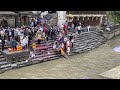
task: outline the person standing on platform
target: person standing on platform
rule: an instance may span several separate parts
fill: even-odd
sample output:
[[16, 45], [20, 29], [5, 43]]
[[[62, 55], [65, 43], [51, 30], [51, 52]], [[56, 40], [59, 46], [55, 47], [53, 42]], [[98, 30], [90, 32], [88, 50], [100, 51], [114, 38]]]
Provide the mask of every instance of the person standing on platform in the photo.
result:
[[75, 37], [77, 37], [78, 33], [78, 29], [79, 28], [75, 27]]
[[63, 31], [64, 26], [62, 23], [61, 28]]
[[15, 51], [16, 50], [17, 42], [13, 37], [12, 44], [11, 42], [13, 50]]
[[78, 34], [82, 33], [81, 32], [81, 26], [79, 24], [78, 29]]
[[[16, 41], [19, 42], [18, 39], [18, 31], [17, 33], [18, 29], [17, 27], [14, 31], [14, 36]], [[13, 36], [11, 34], [12, 34], [11, 31], [9, 32], [10, 34], [11, 32], [10, 36]]]
[[90, 25], [87, 26], [88, 32], [90, 31]]
[[1, 37], [3, 39], [5, 39], [5, 33], [3, 29], [0, 31]]
[[25, 39], [26, 47], [28, 50], [28, 43], [29, 39], [28, 36], [25, 36]]
[[7, 41], [9, 41], [9, 30], [7, 29], [5, 29], [5, 36]]
[[76, 29], [74, 28], [74, 24], [72, 22], [72, 30]]
[[2, 52], [4, 50], [5, 40], [2, 38], [0, 38], [2, 42]]
[[38, 43], [39, 45], [41, 42], [42, 37], [41, 34], [39, 34], [37, 35]]
[[53, 27], [51, 27], [51, 32], [50, 30], [51, 34], [50, 32], [51, 36], [52, 41], [53, 40], [54, 30], [53, 32]]
[[69, 38], [70, 41], [70, 43], [73, 38], [73, 35], [71, 34]]
[[14, 37], [14, 29], [11, 30], [12, 36], [13, 39]]
[[70, 46], [68, 46], [67, 49], [67, 54], [70, 55]]
[[50, 29], [51, 31], [50, 27], [49, 25], [47, 31], [48, 37], [50, 37]]
[[27, 47], [25, 46], [27, 46], [26, 43], [26, 38], [24, 36], [22, 42], [21, 40], [21, 45], [24, 51]]
[[69, 47], [70, 49], [71, 43], [69, 40], [69, 38], [66, 43], [66, 46], [68, 55], [70, 54], [69, 51], [70, 53]]

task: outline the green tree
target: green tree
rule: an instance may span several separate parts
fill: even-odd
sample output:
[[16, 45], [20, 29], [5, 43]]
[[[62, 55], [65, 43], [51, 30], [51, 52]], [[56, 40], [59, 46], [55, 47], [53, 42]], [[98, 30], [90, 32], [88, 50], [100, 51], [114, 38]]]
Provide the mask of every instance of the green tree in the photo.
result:
[[115, 23], [120, 23], [120, 11], [108, 11], [107, 14], [108, 18], [114, 22]]

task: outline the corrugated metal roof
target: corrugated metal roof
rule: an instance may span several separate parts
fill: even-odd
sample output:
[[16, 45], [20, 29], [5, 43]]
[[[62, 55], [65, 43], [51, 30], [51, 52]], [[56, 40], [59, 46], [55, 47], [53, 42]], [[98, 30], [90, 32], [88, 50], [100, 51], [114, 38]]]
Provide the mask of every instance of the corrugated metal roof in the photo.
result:
[[25, 14], [30, 15], [28, 14], [33, 14], [33, 12], [31, 11], [20, 11], [20, 14]]
[[17, 15], [15, 12], [9, 11], [0, 11], [0, 15]]

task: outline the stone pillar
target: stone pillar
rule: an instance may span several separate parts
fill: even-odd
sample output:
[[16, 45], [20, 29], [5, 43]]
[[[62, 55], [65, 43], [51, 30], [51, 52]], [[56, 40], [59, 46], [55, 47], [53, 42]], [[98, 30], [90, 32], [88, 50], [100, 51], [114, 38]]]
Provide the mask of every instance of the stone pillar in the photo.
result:
[[58, 15], [58, 26], [61, 27], [61, 25], [65, 23], [66, 19], [66, 11], [57, 11]]
[[85, 18], [84, 16], [82, 17], [83, 19], [84, 22], [84, 18]]
[[26, 24], [28, 27], [29, 23], [29, 18], [30, 17], [26, 16]]
[[100, 17], [100, 21], [99, 25], [101, 25], [103, 21], [103, 16]]
[[15, 26], [18, 26], [19, 22], [18, 24], [18, 16], [15, 15]]

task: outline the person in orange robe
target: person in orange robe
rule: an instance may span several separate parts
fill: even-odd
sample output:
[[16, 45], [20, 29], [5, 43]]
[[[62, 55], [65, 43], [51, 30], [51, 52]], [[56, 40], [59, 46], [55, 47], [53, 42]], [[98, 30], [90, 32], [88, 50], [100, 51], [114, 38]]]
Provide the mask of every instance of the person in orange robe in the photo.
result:
[[17, 46], [17, 51], [21, 51], [22, 49], [22, 47], [19, 43]]

